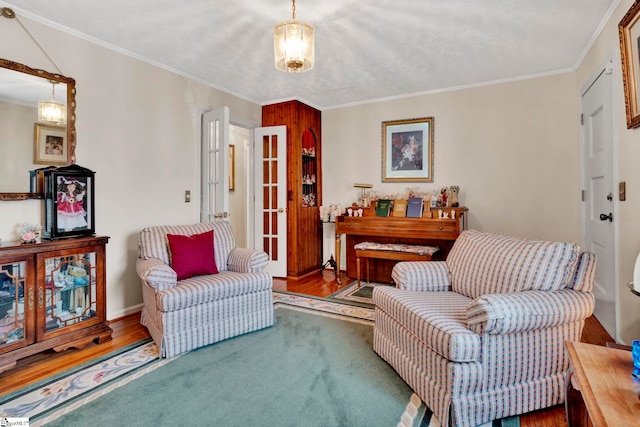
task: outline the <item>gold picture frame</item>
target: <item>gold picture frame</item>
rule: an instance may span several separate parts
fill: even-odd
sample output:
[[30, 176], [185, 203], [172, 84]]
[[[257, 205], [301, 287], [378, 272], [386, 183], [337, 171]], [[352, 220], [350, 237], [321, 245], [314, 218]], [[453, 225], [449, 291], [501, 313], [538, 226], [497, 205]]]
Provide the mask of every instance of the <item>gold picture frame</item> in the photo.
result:
[[434, 117], [428, 117], [404, 120], [382, 121], [382, 182], [433, 182], [434, 146]]
[[640, 27], [640, 0], [636, 0], [620, 22], [618, 26], [620, 43], [625, 101], [627, 126], [628, 130], [640, 126]]
[[39, 123], [35, 123], [34, 128], [34, 164], [59, 165], [63, 166], [69, 164], [69, 149], [67, 137], [67, 131], [66, 127], [61, 127], [45, 125]]
[[234, 192], [235, 188], [235, 146], [233, 145], [229, 145], [229, 190]]

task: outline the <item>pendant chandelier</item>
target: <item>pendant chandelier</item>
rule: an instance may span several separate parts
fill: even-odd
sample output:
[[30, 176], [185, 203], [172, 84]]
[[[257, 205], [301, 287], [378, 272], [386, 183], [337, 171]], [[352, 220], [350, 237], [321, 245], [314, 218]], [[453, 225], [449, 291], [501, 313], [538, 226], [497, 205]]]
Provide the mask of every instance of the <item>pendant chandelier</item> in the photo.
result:
[[295, 0], [292, 0], [292, 20], [287, 20], [279, 23], [274, 26], [274, 42], [275, 64], [277, 69], [285, 72], [296, 73], [304, 72], [313, 68], [314, 64], [314, 27], [307, 23], [296, 20], [295, 5]]
[[55, 101], [55, 85], [59, 82], [51, 81], [52, 87], [52, 99], [48, 101], [38, 101], [38, 121], [42, 123], [47, 123], [58, 126], [66, 126], [67, 118], [66, 112], [67, 110], [66, 105]]

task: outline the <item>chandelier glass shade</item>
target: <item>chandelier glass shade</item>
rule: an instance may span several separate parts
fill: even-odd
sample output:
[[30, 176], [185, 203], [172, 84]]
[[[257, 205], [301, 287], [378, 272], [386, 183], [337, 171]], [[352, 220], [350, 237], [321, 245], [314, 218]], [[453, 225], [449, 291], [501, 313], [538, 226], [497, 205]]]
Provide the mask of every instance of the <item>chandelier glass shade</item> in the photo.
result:
[[48, 101], [38, 101], [38, 122], [51, 124], [57, 126], [66, 126], [67, 120], [67, 110], [66, 105], [55, 101], [55, 86], [57, 82], [52, 82], [52, 99]]
[[295, 19], [295, 0], [293, 0], [293, 19], [281, 22], [274, 26], [274, 43], [275, 65], [277, 69], [285, 72], [298, 73], [310, 70], [314, 65], [314, 27], [308, 23], [299, 21]]

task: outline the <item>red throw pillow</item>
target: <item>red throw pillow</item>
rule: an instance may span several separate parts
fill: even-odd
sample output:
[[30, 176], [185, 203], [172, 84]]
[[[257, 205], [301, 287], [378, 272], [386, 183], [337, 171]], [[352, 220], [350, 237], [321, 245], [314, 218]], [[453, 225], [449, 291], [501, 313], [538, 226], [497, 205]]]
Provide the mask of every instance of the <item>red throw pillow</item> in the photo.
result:
[[213, 244], [214, 240], [213, 230], [207, 232], [190, 236], [167, 234], [167, 237], [171, 254], [171, 267], [176, 271], [178, 280], [189, 278], [196, 275], [215, 274], [219, 273], [215, 261]]

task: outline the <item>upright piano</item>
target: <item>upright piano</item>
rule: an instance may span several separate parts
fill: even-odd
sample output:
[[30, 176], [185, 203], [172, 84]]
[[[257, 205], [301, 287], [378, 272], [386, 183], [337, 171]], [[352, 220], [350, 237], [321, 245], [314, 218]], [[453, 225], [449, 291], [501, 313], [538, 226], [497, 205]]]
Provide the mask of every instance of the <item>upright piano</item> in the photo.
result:
[[[455, 219], [424, 218], [363, 216], [340, 216], [336, 218], [336, 237], [335, 241], [336, 263], [336, 272], [340, 272], [341, 248], [341, 236], [346, 235], [346, 272], [348, 277], [352, 278], [356, 277], [356, 261], [354, 245], [364, 241], [371, 241], [383, 243], [397, 243], [436, 246], [440, 249], [434, 255], [432, 260], [445, 260], [448, 253], [461, 231], [467, 228], [465, 214], [468, 210], [465, 206], [456, 208], [440, 208], [447, 212], [455, 210]], [[372, 281], [384, 283], [391, 283], [391, 271], [395, 262], [391, 260], [372, 259], [370, 267], [370, 277]]]

